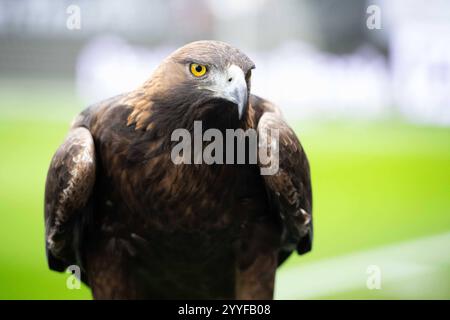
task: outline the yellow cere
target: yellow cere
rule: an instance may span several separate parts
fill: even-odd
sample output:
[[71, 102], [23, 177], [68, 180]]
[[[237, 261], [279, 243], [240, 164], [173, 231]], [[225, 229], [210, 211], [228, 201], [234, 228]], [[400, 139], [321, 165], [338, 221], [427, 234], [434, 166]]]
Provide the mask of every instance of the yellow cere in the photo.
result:
[[190, 66], [190, 70], [192, 74], [196, 77], [200, 77], [204, 75], [206, 75], [205, 74], [207, 70], [206, 66], [194, 63], [193, 62]]

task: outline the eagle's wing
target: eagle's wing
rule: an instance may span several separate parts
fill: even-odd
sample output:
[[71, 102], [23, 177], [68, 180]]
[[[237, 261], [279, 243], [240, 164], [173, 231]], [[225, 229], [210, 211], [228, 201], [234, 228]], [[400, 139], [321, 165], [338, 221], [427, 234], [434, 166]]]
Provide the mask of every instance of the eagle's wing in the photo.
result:
[[[251, 103], [256, 115], [260, 151], [268, 157], [259, 157], [259, 164], [261, 169], [265, 169], [265, 174], [261, 171], [265, 183], [270, 205], [280, 219], [283, 228], [281, 248], [279, 259], [279, 265], [296, 249], [301, 255], [311, 250], [313, 233], [312, 226], [312, 194], [308, 159], [296, 135], [283, 119], [279, 108], [268, 101], [252, 95]], [[277, 130], [278, 132], [278, 142], [275, 140]]]
[[82, 261], [81, 252], [81, 240], [91, 217], [91, 196], [95, 180], [96, 164], [93, 138], [86, 128], [78, 127], [71, 130], [63, 143], [56, 152], [51, 162], [47, 177], [45, 193], [45, 222], [46, 250], [49, 267], [56, 271], [64, 271], [67, 266], [74, 264], [81, 266]]

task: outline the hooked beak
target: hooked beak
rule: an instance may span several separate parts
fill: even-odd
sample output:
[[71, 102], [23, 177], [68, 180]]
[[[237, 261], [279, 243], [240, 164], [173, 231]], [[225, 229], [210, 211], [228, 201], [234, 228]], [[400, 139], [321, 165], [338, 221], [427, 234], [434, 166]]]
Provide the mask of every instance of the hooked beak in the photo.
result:
[[238, 109], [239, 119], [243, 116], [244, 109], [247, 104], [248, 100], [248, 90], [246, 81], [244, 73], [241, 68], [235, 65], [231, 65], [225, 73], [225, 77], [221, 77], [221, 79], [217, 79], [215, 86], [216, 97], [221, 98], [236, 104]]

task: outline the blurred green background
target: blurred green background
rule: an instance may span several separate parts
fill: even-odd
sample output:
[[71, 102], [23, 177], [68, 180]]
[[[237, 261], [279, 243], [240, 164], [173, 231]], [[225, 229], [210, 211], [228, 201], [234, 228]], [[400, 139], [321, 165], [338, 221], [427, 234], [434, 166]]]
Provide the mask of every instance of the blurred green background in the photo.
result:
[[[447, 4], [430, 1], [425, 11], [421, 1], [374, 1], [382, 10], [384, 22], [382, 30], [369, 31], [365, 23], [368, 1], [293, 1], [253, 0], [244, 5], [232, 0], [221, 5], [209, 0], [189, 2], [190, 7], [180, 1], [133, 1], [125, 8], [120, 1], [103, 2], [43, 0], [41, 8], [30, 1], [0, 1], [0, 60], [0, 299], [91, 299], [89, 289], [70, 290], [65, 286], [68, 274], [52, 272], [47, 267], [44, 249], [43, 199], [46, 174], [52, 155], [64, 138], [70, 123], [77, 113], [90, 103], [128, 89], [149, 75], [156, 63], [171, 50], [191, 40], [213, 38], [231, 42], [255, 57], [257, 66], [253, 78], [253, 90], [280, 105], [298, 134], [311, 162], [314, 205], [314, 251], [304, 256], [293, 255], [279, 270], [276, 283], [276, 299], [450, 299], [450, 96], [450, 46], [440, 40], [450, 32]], [[79, 5], [83, 14], [82, 27], [78, 32], [65, 27], [66, 9], [72, 3]], [[368, 289], [373, 267], [379, 271], [380, 289]], [[105, 33], [122, 39], [96, 42], [91, 40]], [[440, 32], [433, 31], [435, 21], [440, 21]]]
[[[450, 129], [413, 125], [398, 121], [365, 123], [336, 122], [316, 123], [292, 123], [308, 153], [311, 162], [314, 193], [314, 217], [315, 231], [314, 248], [311, 254], [300, 257], [293, 255], [281, 269], [280, 277], [293, 268], [301, 274], [303, 266], [358, 252], [362, 252], [389, 245], [449, 232], [450, 220], [450, 194], [449, 190], [450, 172]], [[68, 113], [59, 120], [44, 118], [54, 110], [74, 110], [80, 107], [75, 96], [64, 99], [59, 90], [56, 100], [50, 91], [47, 97], [31, 94], [21, 100], [2, 101], [2, 106], [14, 107], [19, 116], [8, 115], [0, 119], [0, 143], [2, 150], [0, 161], [0, 210], [2, 217], [0, 228], [0, 299], [90, 299], [90, 292], [84, 287], [80, 290], [70, 290], [66, 288], [67, 275], [52, 272], [47, 269], [44, 251], [43, 198], [46, 171], [53, 153], [66, 134], [72, 115]], [[382, 290], [368, 290], [363, 280], [353, 288], [331, 294], [317, 295], [313, 298], [450, 298], [449, 242], [434, 255], [443, 257], [444, 264], [428, 261], [428, 271], [402, 280], [413, 284], [412, 292], [404, 296], [396, 291], [397, 281], [383, 282]], [[288, 288], [277, 286], [277, 294], [286, 298], [295, 298], [295, 291], [291, 296]], [[38, 105], [39, 115], [25, 115], [31, 104]], [[325, 272], [339, 277], [344, 270], [329, 269]], [[291, 286], [299, 286], [302, 295], [309, 290], [300, 283], [291, 282]], [[426, 252], [416, 251], [417, 259], [409, 263], [418, 263]], [[365, 267], [359, 270], [362, 277], [366, 278]], [[429, 247], [424, 250], [435, 251], [441, 248]]]

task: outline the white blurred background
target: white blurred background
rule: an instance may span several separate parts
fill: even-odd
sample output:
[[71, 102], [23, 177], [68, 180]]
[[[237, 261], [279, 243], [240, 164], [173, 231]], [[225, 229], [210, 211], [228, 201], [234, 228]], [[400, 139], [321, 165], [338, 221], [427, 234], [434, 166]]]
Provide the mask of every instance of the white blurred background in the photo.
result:
[[[202, 39], [214, 39], [226, 41], [242, 49], [255, 61], [257, 67], [253, 76], [253, 91], [281, 105], [286, 116], [304, 119], [373, 119], [399, 117], [415, 122], [442, 125], [450, 125], [450, 2], [444, 0], [422, 1], [418, 0], [368, 1], [351, 0], [341, 1], [277, 1], [273, 0], [227, 1], [201, 0], [190, 1], [172, 0], [94, 1], [83, 0], [75, 1], [23, 1], [0, 1], [0, 68], [2, 75], [33, 74], [43, 80], [56, 79], [75, 83], [76, 94], [85, 105], [134, 88], [148, 78], [161, 59], [178, 47], [190, 41]], [[67, 7], [73, 4], [80, 8], [81, 28], [76, 30], [66, 29]], [[374, 4], [380, 9], [380, 29], [368, 29], [367, 22], [371, 14], [366, 12], [368, 6]]]

